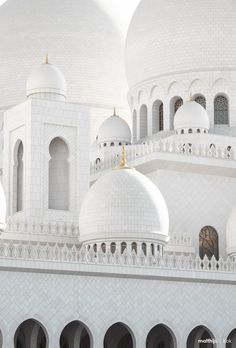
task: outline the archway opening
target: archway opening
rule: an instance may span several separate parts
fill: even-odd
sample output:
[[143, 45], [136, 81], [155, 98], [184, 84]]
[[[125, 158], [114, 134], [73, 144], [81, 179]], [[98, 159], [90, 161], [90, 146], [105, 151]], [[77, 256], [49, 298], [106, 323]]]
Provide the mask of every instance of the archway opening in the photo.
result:
[[63, 329], [63, 330], [60, 337], [60, 348], [90, 348], [92, 347], [91, 340], [91, 335], [88, 330], [84, 324], [78, 321], [74, 321], [70, 323]]
[[232, 348], [236, 347], [236, 329], [235, 329], [232, 331], [231, 332], [227, 338], [226, 343], [226, 348]]
[[169, 328], [162, 324], [159, 324], [152, 328], [147, 337], [146, 344], [146, 348], [175, 348], [176, 346], [176, 340], [173, 334]]
[[157, 100], [153, 103], [152, 110], [152, 134], [154, 134], [158, 132], [163, 130], [164, 126], [163, 113], [163, 103], [161, 100]]
[[148, 112], [147, 107], [146, 105], [142, 105], [140, 109], [140, 139], [147, 137], [148, 131], [148, 127], [147, 116]]
[[201, 229], [199, 236], [199, 256], [203, 259], [205, 255], [210, 259], [214, 256], [218, 261], [219, 257], [219, 247], [218, 234], [216, 230], [211, 226], [206, 226]]
[[57, 137], [52, 140], [49, 147], [49, 151], [51, 158], [49, 162], [49, 192], [48, 203], [49, 209], [62, 210], [69, 210], [69, 163], [68, 165], [69, 150], [67, 145], [61, 138]]
[[194, 329], [193, 329], [188, 337], [187, 344], [187, 348], [215, 348], [216, 346], [215, 342], [217, 342], [212, 334], [206, 327], [202, 326], [199, 326]]
[[48, 346], [48, 342], [47, 335], [46, 331], [40, 323], [33, 319], [29, 319], [25, 321], [17, 328], [14, 339], [14, 347], [17, 348], [47, 348]]
[[134, 348], [134, 341], [133, 336], [128, 328], [125, 324], [121, 323], [116, 323], [110, 327], [106, 333], [104, 340], [104, 348]]
[[228, 125], [229, 123], [229, 103], [227, 97], [223, 95], [219, 95], [215, 97], [214, 102], [214, 121], [215, 125]]

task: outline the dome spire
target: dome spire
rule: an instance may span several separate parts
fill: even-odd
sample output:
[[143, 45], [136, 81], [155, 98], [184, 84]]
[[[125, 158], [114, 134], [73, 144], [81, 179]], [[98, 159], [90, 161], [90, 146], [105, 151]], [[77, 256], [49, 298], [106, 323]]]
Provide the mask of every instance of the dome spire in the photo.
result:
[[116, 112], [116, 107], [114, 107], [113, 117], [114, 116], [118, 116]]
[[193, 95], [191, 91], [190, 90], [189, 97], [189, 101], [193, 101]]
[[45, 60], [45, 64], [49, 64], [49, 61], [48, 54], [47, 52]]

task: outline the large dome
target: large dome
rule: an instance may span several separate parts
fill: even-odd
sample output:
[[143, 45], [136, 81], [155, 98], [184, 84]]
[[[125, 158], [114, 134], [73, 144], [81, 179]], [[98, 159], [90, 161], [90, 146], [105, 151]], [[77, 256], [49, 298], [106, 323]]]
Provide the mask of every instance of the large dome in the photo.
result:
[[65, 76], [68, 88], [67, 100], [111, 108], [115, 105], [119, 107], [126, 107], [126, 95], [127, 89], [123, 58], [123, 44], [119, 34], [112, 22], [99, 6], [92, 0], [9, 0], [0, 7], [0, 109], [20, 102], [25, 99], [25, 85], [28, 77], [34, 66], [38, 66], [42, 61], [47, 53], [49, 54], [49, 61], [57, 66]]
[[236, 70], [236, 46], [232, 43], [236, 42], [236, 26], [235, 22], [236, 12], [236, 1], [232, 0], [160, 0], [142, 0], [135, 13], [132, 20], [127, 38], [126, 49], [126, 66], [129, 84], [132, 87], [149, 79], [172, 74], [193, 71], [232, 70]]
[[83, 203], [81, 208], [79, 224], [80, 228], [80, 237], [82, 242], [97, 240], [134, 240], [155, 241], [164, 244], [168, 239], [168, 228], [169, 222], [167, 206], [162, 195], [156, 186], [146, 177], [134, 169], [123, 168], [121, 169], [116, 169], [103, 176], [91, 187]]

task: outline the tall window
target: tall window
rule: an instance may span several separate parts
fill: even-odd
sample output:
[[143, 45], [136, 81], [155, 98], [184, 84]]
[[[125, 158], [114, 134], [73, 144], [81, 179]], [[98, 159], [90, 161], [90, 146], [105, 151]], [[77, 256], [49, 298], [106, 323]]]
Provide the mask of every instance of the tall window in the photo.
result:
[[176, 113], [179, 108], [183, 105], [183, 99], [181, 98], [179, 98], [175, 101], [174, 106], [174, 115]]
[[180, 97], [173, 97], [170, 102], [170, 129], [172, 130], [174, 127], [174, 118], [175, 114], [179, 108], [183, 105], [183, 99]]
[[228, 100], [225, 96], [221, 95], [220, 95], [216, 97], [214, 101], [214, 121], [215, 125], [227, 125], [229, 122], [229, 111]]
[[152, 112], [152, 134], [154, 134], [158, 132], [163, 130], [163, 105], [162, 101], [158, 100], [157, 100], [153, 103]]
[[137, 112], [135, 109], [133, 112], [133, 141], [136, 142], [137, 140]]
[[209, 226], [206, 226], [201, 229], [199, 236], [199, 254], [202, 259], [203, 259], [205, 255], [210, 259], [211, 259], [213, 255], [214, 255], [217, 260], [219, 259], [219, 253], [218, 236], [217, 232], [213, 227]]
[[146, 105], [142, 105], [140, 109], [140, 138], [148, 137], [147, 136], [147, 129], [148, 131], [147, 122], [147, 107]]
[[198, 103], [203, 107], [206, 109], [206, 98], [204, 96], [200, 95], [196, 96], [196, 98], [195, 96], [194, 101]]
[[49, 151], [51, 158], [49, 162], [49, 209], [64, 210], [69, 210], [69, 168], [68, 161], [69, 151], [67, 145], [61, 138], [57, 137], [52, 140], [49, 147]]
[[17, 151], [15, 169], [16, 169], [15, 188], [16, 206], [15, 211], [18, 212], [23, 210], [23, 169], [24, 171], [23, 164], [23, 156], [24, 150], [22, 141], [20, 141]]

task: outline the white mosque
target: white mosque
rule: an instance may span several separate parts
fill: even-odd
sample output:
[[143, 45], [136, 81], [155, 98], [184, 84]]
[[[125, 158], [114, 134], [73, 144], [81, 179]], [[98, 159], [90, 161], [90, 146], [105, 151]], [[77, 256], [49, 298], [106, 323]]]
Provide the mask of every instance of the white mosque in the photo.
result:
[[125, 44], [112, 21], [95, 0], [9, 0], [0, 7], [0, 284], [0, 348], [236, 348], [236, 34], [236, 2], [232, 0], [141, 0], [131, 20]]

